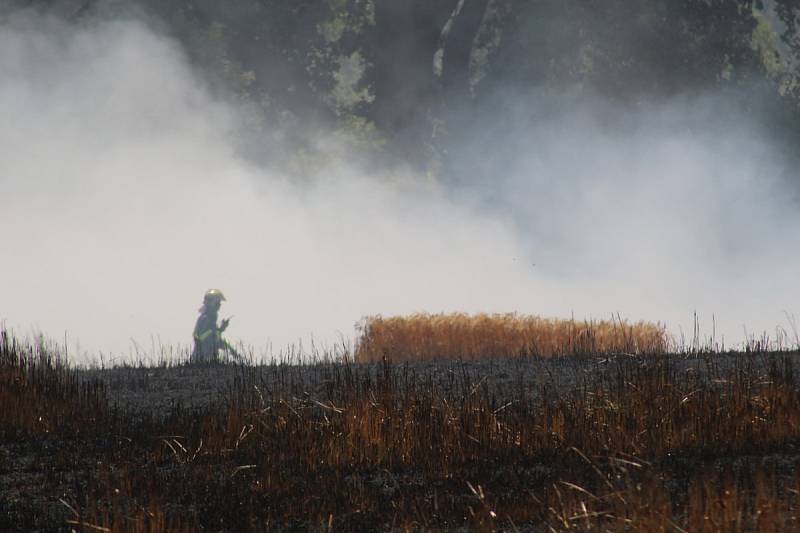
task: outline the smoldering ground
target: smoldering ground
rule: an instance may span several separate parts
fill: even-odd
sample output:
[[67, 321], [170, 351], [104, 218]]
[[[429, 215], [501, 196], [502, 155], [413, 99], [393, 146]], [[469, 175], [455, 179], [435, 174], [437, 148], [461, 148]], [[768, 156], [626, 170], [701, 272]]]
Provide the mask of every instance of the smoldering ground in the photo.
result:
[[[238, 154], [243, 110], [212, 95], [177, 43], [140, 20], [125, 19], [78, 27], [27, 14], [7, 17], [0, 27], [0, 221], [3, 237], [0, 317], [19, 334], [37, 332], [66, 341], [76, 358], [128, 357], [135, 348], [157, 356], [160, 346], [187, 346], [203, 292], [214, 286], [229, 297], [221, 316], [235, 315], [228, 337], [252, 347], [260, 354], [313, 338], [323, 346], [354, 338], [354, 323], [366, 315], [422, 311], [507, 312], [602, 318], [612, 316], [665, 321], [673, 333], [690, 330], [695, 310], [709, 336], [714, 313], [717, 336], [729, 345], [744, 340], [743, 325], [756, 334], [787, 324], [783, 312], [796, 310], [799, 292], [796, 280], [798, 219], [782, 178], [787, 173], [780, 155], [755, 126], [732, 115], [697, 118], [714, 102], [714, 95], [692, 97], [629, 113], [624, 127], [608, 126], [580, 106], [514, 123], [482, 116], [483, 133], [466, 142], [459, 168], [464, 181], [442, 184], [395, 166], [376, 173], [339, 156], [338, 141], [321, 132], [314, 141], [328, 159], [300, 183], [274, 166], [257, 166]], [[519, 101], [534, 116], [548, 101]]]

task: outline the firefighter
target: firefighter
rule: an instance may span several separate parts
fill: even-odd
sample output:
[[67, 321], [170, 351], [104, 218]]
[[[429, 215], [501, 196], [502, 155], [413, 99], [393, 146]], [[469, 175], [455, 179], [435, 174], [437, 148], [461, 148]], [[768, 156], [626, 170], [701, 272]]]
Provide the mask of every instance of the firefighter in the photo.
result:
[[222, 334], [227, 327], [230, 319], [224, 319], [217, 325], [218, 312], [221, 306], [221, 302], [226, 300], [222, 292], [216, 289], [210, 289], [205, 293], [202, 307], [194, 329], [194, 348], [191, 358], [192, 362], [201, 363], [217, 362], [219, 358], [219, 350], [228, 348], [228, 343], [223, 339]]

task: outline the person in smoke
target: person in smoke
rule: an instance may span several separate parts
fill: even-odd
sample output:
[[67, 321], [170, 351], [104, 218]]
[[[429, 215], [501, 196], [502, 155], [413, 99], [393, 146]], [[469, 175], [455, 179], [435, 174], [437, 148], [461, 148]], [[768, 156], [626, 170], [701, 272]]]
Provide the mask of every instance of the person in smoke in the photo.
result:
[[221, 306], [221, 302], [226, 300], [222, 292], [216, 289], [210, 289], [205, 293], [202, 307], [194, 329], [194, 348], [191, 358], [192, 362], [201, 363], [215, 362], [219, 360], [219, 349], [226, 349], [228, 345], [222, 336], [229, 323], [229, 319], [224, 319], [217, 325], [218, 312]]

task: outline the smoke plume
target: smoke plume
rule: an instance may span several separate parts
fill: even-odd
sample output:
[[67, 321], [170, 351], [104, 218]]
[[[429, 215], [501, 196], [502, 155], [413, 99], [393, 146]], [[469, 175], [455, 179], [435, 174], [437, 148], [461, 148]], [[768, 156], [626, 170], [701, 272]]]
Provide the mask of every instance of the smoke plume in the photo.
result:
[[[227, 336], [268, 356], [300, 341], [328, 346], [355, 338], [354, 324], [365, 315], [428, 312], [514, 312], [582, 318], [624, 317], [666, 322], [672, 333], [690, 332], [695, 311], [709, 336], [713, 314], [718, 338], [730, 345], [744, 341], [744, 325], [750, 333], [773, 332], [797, 306], [798, 215], [786, 191], [782, 158], [759, 130], [706, 94], [651, 106], [608, 122], [596, 109], [610, 105], [600, 100], [554, 112], [547, 99], [505, 95], [522, 108], [517, 122], [498, 121], [474, 111], [482, 130], [457, 151], [463, 181], [438, 183], [397, 166], [375, 173], [336, 157], [300, 184], [272, 166], [254, 165], [237, 150], [243, 110], [211, 94], [176, 42], [142, 22], [128, 19], [78, 27], [23, 13], [0, 22], [0, 217], [4, 254], [0, 284], [0, 318], [19, 334], [40, 332], [66, 343], [79, 363], [97, 356], [129, 358], [137, 349], [157, 356], [160, 347], [187, 347], [204, 290], [219, 287], [227, 297], [220, 316], [235, 315]], [[321, 133], [317, 145], [336, 154], [336, 141]]]

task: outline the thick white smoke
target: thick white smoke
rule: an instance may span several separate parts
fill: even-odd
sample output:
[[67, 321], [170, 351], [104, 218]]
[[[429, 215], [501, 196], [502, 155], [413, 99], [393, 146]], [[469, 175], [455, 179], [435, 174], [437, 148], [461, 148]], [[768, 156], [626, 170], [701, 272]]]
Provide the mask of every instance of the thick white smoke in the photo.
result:
[[731, 133], [711, 124], [708, 131], [685, 133], [658, 118], [693, 113], [693, 107], [678, 103], [631, 119], [637, 126], [619, 134], [576, 116], [550, 118], [541, 128], [519, 133], [520, 146], [489, 146], [495, 154], [508, 149], [514, 169], [494, 187], [494, 209], [464, 200], [408, 172], [390, 170], [378, 177], [338, 161], [300, 185], [272, 170], [253, 166], [237, 155], [235, 139], [240, 111], [210, 96], [176, 44], [138, 22], [111, 22], [80, 29], [26, 16], [11, 18], [0, 25], [0, 200], [3, 258], [0, 262], [0, 319], [21, 334], [37, 331], [81, 348], [80, 360], [98, 355], [128, 357], [136, 342], [147, 353], [157, 346], [187, 346], [204, 290], [216, 286], [229, 297], [220, 315], [235, 315], [227, 336], [263, 352], [315, 337], [323, 345], [354, 337], [353, 324], [365, 315], [423, 311], [508, 312], [603, 318], [619, 312], [623, 317], [666, 321], [672, 332], [689, 329], [696, 309], [708, 334], [712, 312], [728, 344], [743, 341], [743, 324], [755, 333], [786, 323], [782, 311], [797, 309], [797, 218], [780, 199], [773, 154], [744, 126]]
[[765, 333], [774, 340], [778, 326], [797, 342], [788, 317], [797, 311], [800, 292], [796, 279], [800, 223], [796, 191], [798, 176], [761, 128], [746, 119], [734, 101], [706, 93], [655, 103], [636, 113], [599, 99], [574, 98], [575, 106], [563, 105], [572, 97], [559, 95], [560, 112], [552, 112], [553, 97], [527, 98], [519, 123], [506, 123], [486, 137], [505, 141], [489, 143], [484, 175], [490, 175], [492, 166], [502, 168], [493, 181], [469, 187], [481, 198], [494, 197], [494, 211], [512, 215], [519, 240], [537, 264], [537, 278], [548, 309], [559, 315], [579, 310], [579, 316], [607, 316], [616, 310], [627, 316], [666, 320], [674, 336], [692, 335], [693, 315], [696, 310], [702, 334], [711, 338], [716, 321], [716, 341], [731, 346]]

